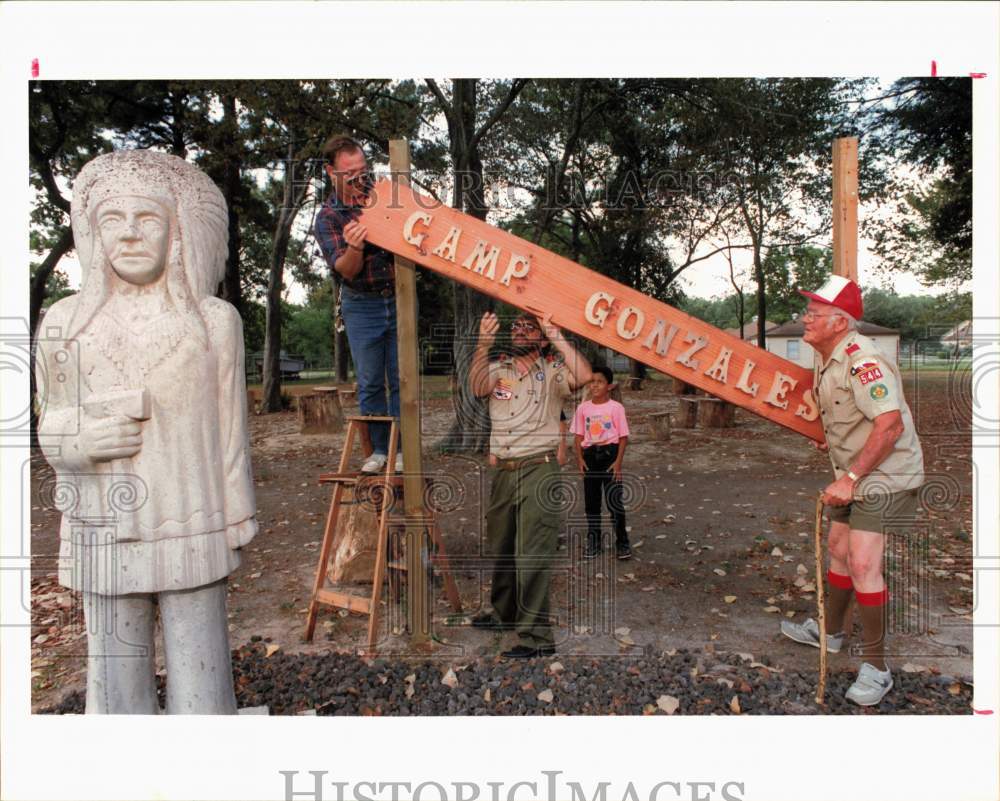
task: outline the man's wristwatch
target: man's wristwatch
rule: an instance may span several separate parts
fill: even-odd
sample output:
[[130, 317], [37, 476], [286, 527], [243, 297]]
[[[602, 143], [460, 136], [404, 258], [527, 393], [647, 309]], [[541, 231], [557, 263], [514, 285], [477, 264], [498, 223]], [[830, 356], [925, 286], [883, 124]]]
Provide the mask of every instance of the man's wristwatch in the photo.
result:
[[846, 470], [846, 474], [852, 481], [857, 482], [861, 479], [859, 476], [851, 470]]

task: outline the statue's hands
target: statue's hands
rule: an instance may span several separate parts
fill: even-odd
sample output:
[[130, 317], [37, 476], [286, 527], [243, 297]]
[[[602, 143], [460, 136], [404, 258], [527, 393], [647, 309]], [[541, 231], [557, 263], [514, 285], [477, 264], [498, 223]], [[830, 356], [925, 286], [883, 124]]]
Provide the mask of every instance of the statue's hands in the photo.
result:
[[496, 315], [492, 312], [485, 312], [480, 321], [478, 346], [488, 348], [492, 346], [499, 330], [499, 321]]
[[116, 415], [108, 417], [94, 418], [84, 415], [82, 421], [80, 438], [83, 452], [94, 462], [104, 462], [133, 456], [139, 452], [142, 444], [140, 423], [124, 415]]

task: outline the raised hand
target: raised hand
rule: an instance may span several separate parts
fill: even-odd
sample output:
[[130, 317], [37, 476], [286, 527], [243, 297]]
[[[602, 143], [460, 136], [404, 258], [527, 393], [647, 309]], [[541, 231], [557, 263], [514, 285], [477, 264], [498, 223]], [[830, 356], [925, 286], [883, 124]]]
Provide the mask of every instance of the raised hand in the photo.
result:
[[478, 345], [481, 347], [491, 347], [495, 340], [499, 329], [499, 321], [495, 313], [489, 311], [484, 313], [480, 321]]

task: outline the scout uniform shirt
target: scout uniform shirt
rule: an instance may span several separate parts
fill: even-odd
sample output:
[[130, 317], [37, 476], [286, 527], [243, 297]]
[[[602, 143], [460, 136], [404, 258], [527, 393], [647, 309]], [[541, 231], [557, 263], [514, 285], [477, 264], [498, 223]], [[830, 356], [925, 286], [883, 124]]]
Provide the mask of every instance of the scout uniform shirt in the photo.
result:
[[492, 428], [490, 448], [492, 453], [500, 459], [519, 459], [556, 450], [560, 437], [560, 415], [563, 400], [571, 394], [570, 376], [561, 353], [550, 353], [537, 359], [522, 376], [513, 356], [506, 355], [489, 365], [489, 380], [496, 385], [488, 398]]
[[869, 494], [888, 494], [919, 487], [924, 481], [922, 452], [911, 414], [902, 392], [902, 383], [898, 366], [881, 352], [872, 340], [854, 331], [840, 341], [825, 364], [820, 363], [822, 358], [817, 351], [814, 372], [814, 386], [818, 388], [817, 399], [832, 465], [837, 479], [848, 471], [874, 429], [873, 419], [883, 413], [897, 411], [901, 412], [904, 429], [889, 455], [856, 485], [854, 492], [856, 498]]

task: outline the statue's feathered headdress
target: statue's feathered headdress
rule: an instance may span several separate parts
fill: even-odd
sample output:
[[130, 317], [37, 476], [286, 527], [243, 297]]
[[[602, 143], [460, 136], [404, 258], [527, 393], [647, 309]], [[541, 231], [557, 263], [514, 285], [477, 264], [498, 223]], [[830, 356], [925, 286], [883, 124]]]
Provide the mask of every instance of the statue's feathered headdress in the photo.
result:
[[85, 165], [74, 181], [71, 214], [75, 245], [82, 270], [82, 286], [79, 300], [68, 334], [71, 339], [83, 330], [106, 300], [109, 292], [111, 266], [103, 250], [94, 213], [102, 201], [114, 196], [138, 196], [154, 199], [170, 212], [170, 247], [167, 258], [167, 289], [178, 311], [197, 316], [199, 331], [207, 337], [198, 307], [201, 300], [214, 294], [224, 276], [228, 249], [228, 218], [225, 200], [217, 187], [204, 172], [178, 157], [149, 150], [115, 151], [99, 156]]

